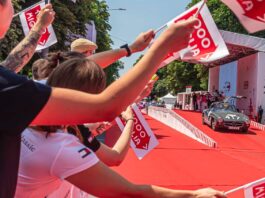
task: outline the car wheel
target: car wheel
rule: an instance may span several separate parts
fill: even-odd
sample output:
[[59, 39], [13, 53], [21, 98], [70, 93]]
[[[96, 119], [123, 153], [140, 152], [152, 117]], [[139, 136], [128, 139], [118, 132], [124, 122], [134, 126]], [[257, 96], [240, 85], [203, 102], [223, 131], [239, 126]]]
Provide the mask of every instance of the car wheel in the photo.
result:
[[202, 114], [202, 125], [205, 125], [204, 116], [204, 114]]
[[215, 131], [217, 131], [217, 125], [216, 127], [217, 123], [216, 121], [213, 117], [211, 120], [211, 128]]
[[245, 127], [241, 129], [242, 132], [247, 133], [248, 131], [248, 127]]

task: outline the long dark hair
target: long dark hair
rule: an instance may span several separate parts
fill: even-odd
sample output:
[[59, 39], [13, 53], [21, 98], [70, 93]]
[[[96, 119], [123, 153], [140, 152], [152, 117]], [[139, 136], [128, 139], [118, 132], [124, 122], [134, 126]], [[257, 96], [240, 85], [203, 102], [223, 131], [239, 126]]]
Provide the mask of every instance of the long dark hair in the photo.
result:
[[[47, 84], [53, 87], [67, 88], [94, 94], [97, 94], [103, 91], [106, 85], [106, 76], [102, 68], [100, 67], [94, 62], [85, 58], [75, 58], [64, 62], [55, 68], [48, 78]], [[64, 128], [64, 126], [38, 126], [34, 129], [50, 132], [56, 132], [56, 130]]]

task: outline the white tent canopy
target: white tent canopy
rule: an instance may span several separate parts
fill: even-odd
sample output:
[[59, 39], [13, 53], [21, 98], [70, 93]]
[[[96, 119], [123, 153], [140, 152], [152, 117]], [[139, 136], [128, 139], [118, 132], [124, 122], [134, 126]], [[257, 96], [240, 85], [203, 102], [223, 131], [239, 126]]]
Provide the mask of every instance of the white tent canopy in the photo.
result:
[[177, 99], [177, 97], [172, 95], [170, 93], [161, 98], [160, 99], [165, 102], [165, 104], [166, 108], [171, 109], [173, 108], [175, 103]]
[[169, 93], [168, 94], [162, 97], [161, 99], [176, 99], [176, 96], [174, 96]]

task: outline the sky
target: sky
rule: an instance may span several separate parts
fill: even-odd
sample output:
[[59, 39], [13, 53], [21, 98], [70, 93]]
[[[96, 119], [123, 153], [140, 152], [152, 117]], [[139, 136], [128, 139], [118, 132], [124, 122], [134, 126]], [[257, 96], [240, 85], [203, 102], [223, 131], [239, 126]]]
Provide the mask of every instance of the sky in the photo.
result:
[[[113, 29], [110, 32], [111, 38], [114, 42], [113, 49], [118, 48], [122, 45], [126, 43], [131, 44], [135, 39], [139, 33], [144, 32], [150, 29], [156, 29], [160, 27], [176, 16], [183, 12], [188, 4], [192, 0], [106, 0], [109, 7], [109, 11], [110, 15], [109, 22]], [[120, 60], [124, 63], [124, 69], [120, 71], [120, 75], [122, 75], [128, 71], [142, 53], [136, 53], [130, 57], [126, 57]], [[116, 9], [119, 8], [123, 8], [127, 11], [111, 10], [112, 9]]]

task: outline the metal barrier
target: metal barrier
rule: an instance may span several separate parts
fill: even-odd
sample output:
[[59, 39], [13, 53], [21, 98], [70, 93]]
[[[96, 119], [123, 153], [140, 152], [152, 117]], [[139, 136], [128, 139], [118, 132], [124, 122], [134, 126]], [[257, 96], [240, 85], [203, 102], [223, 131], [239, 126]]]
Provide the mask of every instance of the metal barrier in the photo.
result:
[[251, 121], [251, 126], [261, 130], [264, 131], [265, 131], [265, 125], [258, 123], [254, 121]]

